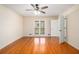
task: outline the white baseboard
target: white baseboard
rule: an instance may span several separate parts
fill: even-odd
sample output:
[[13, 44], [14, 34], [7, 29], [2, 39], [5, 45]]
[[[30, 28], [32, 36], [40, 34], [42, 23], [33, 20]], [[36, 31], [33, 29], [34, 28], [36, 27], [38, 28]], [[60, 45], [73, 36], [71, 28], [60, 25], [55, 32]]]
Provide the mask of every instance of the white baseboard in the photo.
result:
[[79, 50], [79, 47], [77, 47], [71, 43], [67, 41], [65, 42], [67, 43], [73, 47], [74, 48], [78, 50]]
[[41, 36], [29, 35], [24, 35], [24, 37], [60, 37], [58, 36], [46, 36], [48, 35]]
[[0, 46], [0, 49], [2, 49], [15, 41], [23, 37], [24, 36], [19, 36], [21, 37], [18, 37], [14, 40], [11, 41], [5, 45], [4, 44], [1, 48]]

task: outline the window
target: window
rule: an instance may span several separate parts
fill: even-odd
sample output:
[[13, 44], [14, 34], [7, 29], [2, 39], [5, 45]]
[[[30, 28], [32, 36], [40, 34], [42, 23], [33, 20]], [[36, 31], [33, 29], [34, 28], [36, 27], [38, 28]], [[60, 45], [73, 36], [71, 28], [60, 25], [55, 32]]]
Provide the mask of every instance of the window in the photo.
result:
[[40, 35], [45, 34], [45, 22], [43, 21], [35, 21], [35, 33], [36, 35]]

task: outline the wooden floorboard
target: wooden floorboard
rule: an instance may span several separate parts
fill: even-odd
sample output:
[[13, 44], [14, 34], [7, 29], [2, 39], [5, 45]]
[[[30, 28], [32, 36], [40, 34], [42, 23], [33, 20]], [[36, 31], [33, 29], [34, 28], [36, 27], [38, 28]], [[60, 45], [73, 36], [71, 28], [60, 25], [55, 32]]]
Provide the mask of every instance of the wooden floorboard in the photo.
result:
[[72, 47], [68, 44], [67, 43], [59, 44], [59, 39], [56, 37], [39, 37], [41, 38], [37, 37], [36, 38], [34, 37], [25, 37], [23, 38], [22, 38], [16, 41], [11, 44], [0, 50], [0, 54], [79, 54], [79, 51]]

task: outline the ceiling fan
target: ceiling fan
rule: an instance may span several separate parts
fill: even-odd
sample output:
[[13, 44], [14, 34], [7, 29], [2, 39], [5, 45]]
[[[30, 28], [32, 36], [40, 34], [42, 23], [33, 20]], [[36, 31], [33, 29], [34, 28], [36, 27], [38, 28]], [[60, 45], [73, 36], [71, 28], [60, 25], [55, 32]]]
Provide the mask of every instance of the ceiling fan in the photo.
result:
[[32, 9], [26, 9], [26, 11], [37, 11], [41, 13], [46, 14], [46, 12], [42, 10], [49, 8], [48, 7], [48, 6], [39, 7], [39, 4], [29, 4], [34, 8]]

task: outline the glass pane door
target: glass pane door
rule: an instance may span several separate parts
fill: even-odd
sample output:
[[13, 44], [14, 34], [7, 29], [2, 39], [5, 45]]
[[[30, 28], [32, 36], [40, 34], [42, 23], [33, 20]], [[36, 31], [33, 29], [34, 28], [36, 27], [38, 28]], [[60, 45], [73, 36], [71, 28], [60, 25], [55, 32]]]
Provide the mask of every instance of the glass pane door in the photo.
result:
[[44, 35], [45, 33], [45, 22], [43, 21], [35, 21], [35, 35]]
[[45, 30], [44, 26], [45, 28], [44, 23], [44, 21], [40, 21], [40, 35], [44, 34], [45, 32], [44, 33]]
[[35, 34], [38, 35], [39, 35], [39, 21], [35, 21]]

